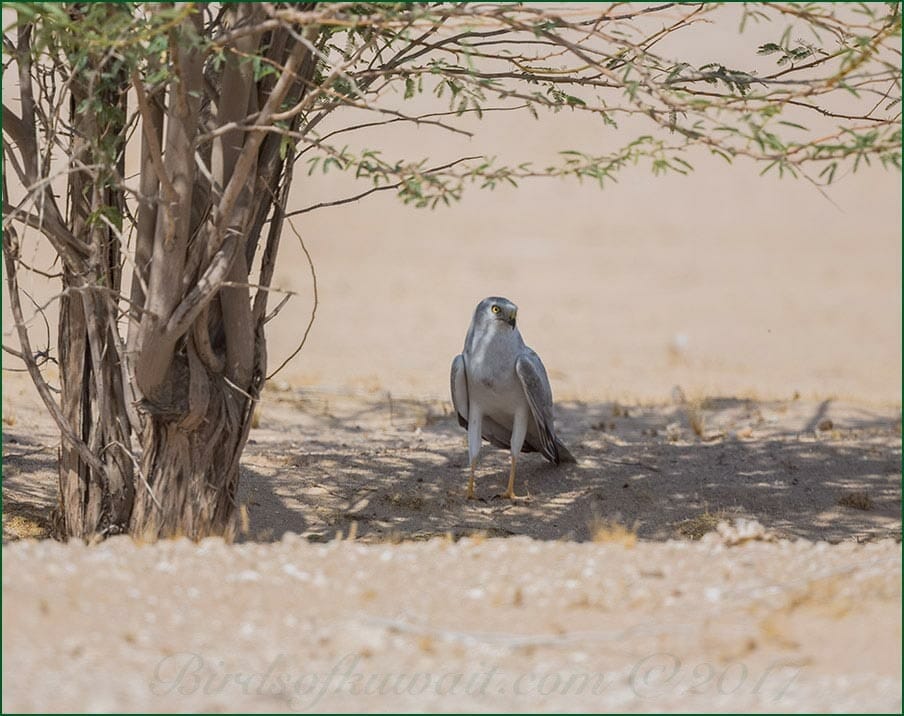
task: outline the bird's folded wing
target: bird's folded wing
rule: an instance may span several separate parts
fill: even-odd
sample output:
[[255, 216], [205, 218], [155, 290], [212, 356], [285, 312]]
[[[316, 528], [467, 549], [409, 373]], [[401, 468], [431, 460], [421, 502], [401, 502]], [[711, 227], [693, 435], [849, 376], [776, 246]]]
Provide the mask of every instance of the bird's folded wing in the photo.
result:
[[469, 400], [465, 364], [463, 355], [459, 354], [455, 358], [452, 363], [451, 372], [451, 390], [453, 405], [457, 415], [459, 424], [466, 429], [468, 425], [469, 405]]
[[532, 414], [538, 429], [541, 452], [549, 459], [558, 464], [560, 459], [554, 429], [552, 395], [546, 371], [539, 357], [533, 350], [527, 349], [516, 359], [515, 368], [522, 385]]

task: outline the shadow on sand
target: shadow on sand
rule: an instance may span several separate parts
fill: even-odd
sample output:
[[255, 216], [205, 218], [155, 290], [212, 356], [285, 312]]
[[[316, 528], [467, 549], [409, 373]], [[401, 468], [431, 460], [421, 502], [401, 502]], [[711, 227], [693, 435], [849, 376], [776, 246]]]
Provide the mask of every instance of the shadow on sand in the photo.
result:
[[[467, 475], [464, 433], [451, 415], [442, 415], [442, 407], [396, 401], [391, 411], [384, 400], [294, 425], [291, 412], [277, 410], [248, 449], [241, 499], [247, 502], [251, 519], [250, 539], [278, 539], [286, 530], [305, 534], [314, 542], [350, 535], [367, 540], [402, 540], [481, 533], [490, 536], [526, 535], [539, 539], [589, 540], [608, 522], [627, 526], [642, 539], [698, 538], [723, 518], [754, 517], [780, 536], [827, 540], [900, 538], [901, 490], [900, 413], [795, 401], [767, 404], [732, 398], [712, 398], [701, 404], [628, 408], [612, 403], [558, 405], [559, 433], [578, 458], [578, 465], [551, 466], [535, 454], [521, 454], [515, 491], [530, 498], [516, 503], [494, 496], [503, 491], [508, 472], [508, 453], [485, 445], [478, 471], [477, 501], [464, 498]], [[283, 465], [261, 458], [282, 455]]]
[[[444, 404], [371, 397], [367, 400], [297, 391], [289, 395], [267, 394], [260, 427], [253, 431], [244, 456], [239, 501], [246, 511], [249, 528], [240, 540], [276, 540], [288, 531], [304, 535], [312, 542], [350, 536], [369, 541], [419, 540], [444, 535], [528, 536], [539, 539], [592, 540], [602, 525], [621, 524], [647, 540], [702, 536], [723, 518], [752, 517], [781, 536], [834, 541], [901, 537], [901, 412], [797, 401], [762, 403], [733, 398], [711, 398], [700, 404], [625, 408], [615, 403], [566, 403], [558, 406], [559, 433], [578, 458], [577, 465], [552, 466], [535, 454], [521, 454], [515, 491], [530, 498], [513, 502], [494, 496], [503, 491], [508, 472], [508, 453], [485, 445], [478, 471], [477, 500], [464, 498], [467, 475], [464, 434]], [[3, 486], [4, 539], [47, 536], [56, 493], [56, 453], [39, 440], [14, 429], [4, 430]]]

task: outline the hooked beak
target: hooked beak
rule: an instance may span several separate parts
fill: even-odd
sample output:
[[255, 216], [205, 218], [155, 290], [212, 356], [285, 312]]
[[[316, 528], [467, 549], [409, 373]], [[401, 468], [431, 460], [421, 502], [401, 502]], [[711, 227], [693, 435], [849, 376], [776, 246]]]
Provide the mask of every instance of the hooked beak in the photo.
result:
[[516, 325], [516, 319], [517, 309], [513, 309], [507, 316], [505, 320], [510, 326], [514, 329]]

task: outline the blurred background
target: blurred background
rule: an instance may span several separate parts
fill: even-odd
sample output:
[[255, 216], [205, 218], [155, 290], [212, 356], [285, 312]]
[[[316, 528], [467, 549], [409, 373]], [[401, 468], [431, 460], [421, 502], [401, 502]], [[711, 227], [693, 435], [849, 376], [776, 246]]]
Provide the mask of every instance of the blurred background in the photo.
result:
[[[361, 201], [302, 214], [293, 220], [313, 259], [319, 283], [318, 314], [305, 347], [276, 378], [287, 383], [359, 392], [447, 398], [451, 358], [460, 351], [475, 304], [486, 295], [504, 295], [518, 304], [521, 333], [545, 360], [557, 399], [662, 401], [680, 384], [686, 393], [771, 398], [844, 397], [879, 403], [901, 402], [901, 174], [868, 167], [840, 177], [824, 194], [804, 180], [759, 175], [763, 167], [739, 159], [733, 167], [701, 150], [686, 157], [696, 168], [689, 176], [653, 177], [647, 167], [626, 167], [605, 189], [571, 180], [535, 180], [489, 192], [472, 187], [457, 206], [427, 210], [405, 206], [390, 192], [377, 193]], [[348, 134], [351, 148], [380, 148], [385, 159], [430, 159], [433, 165], [462, 156], [483, 154], [511, 162], [532, 161], [541, 166], [565, 148], [600, 155], [651, 129], [644, 119], [623, 120], [616, 131], [592, 116], [565, 110], [533, 119], [527, 113], [507, 112], [460, 119], [472, 138], [425, 126], [391, 125]], [[274, 285], [297, 293], [270, 325], [269, 366], [278, 366], [297, 346], [313, 307], [311, 274], [297, 238], [287, 226]], [[731, 20], [667, 38], [660, 52], [701, 64], [716, 57], [754, 70], [773, 66], [775, 59], [756, 57], [756, 46], [776, 34], [777, 28], [753, 27], [740, 36]], [[352, 195], [369, 187], [337, 172], [308, 176], [306, 163], [299, 161], [289, 211]], [[23, 275], [22, 284], [40, 302], [57, 290], [45, 278]], [[24, 256], [47, 268], [52, 258], [31, 233]], [[407, 110], [443, 111], [447, 104], [426, 94], [405, 104]], [[333, 114], [323, 132], [365, 119], [350, 110]], [[4, 343], [16, 343], [4, 306]], [[3, 98], [15, 102], [15, 83], [5, 82]], [[32, 325], [41, 346], [45, 328], [39, 318]], [[54, 334], [55, 304], [47, 312]]]
[[[678, 383], [687, 391], [717, 395], [849, 397], [882, 402], [901, 400], [901, 185], [898, 173], [869, 168], [842, 178], [823, 195], [806, 181], [759, 176], [762, 167], [741, 161], [732, 166], [700, 153], [691, 176], [653, 177], [646, 168], [627, 168], [605, 189], [571, 180], [535, 180], [519, 187], [467, 192], [459, 205], [429, 211], [406, 207], [387, 191], [356, 203], [317, 210], [294, 220], [311, 253], [319, 281], [319, 308], [307, 345], [278, 377], [293, 383], [330, 385], [446, 397], [450, 361], [460, 351], [475, 304], [486, 295], [504, 295], [519, 305], [520, 331], [546, 362], [557, 398], [662, 401]], [[487, 117], [463, 151], [537, 158], [561, 147], [603, 152], [608, 141], [597, 121], [565, 112], [539, 121], [512, 113]], [[298, 292], [272, 324], [269, 353], [274, 366], [294, 349], [313, 304], [309, 271], [296, 239], [287, 231], [274, 284]], [[333, 174], [309, 178], [299, 175], [292, 200], [299, 207], [354, 193], [352, 182]], [[392, 156], [431, 146], [427, 129], [376, 132], [373, 139]]]

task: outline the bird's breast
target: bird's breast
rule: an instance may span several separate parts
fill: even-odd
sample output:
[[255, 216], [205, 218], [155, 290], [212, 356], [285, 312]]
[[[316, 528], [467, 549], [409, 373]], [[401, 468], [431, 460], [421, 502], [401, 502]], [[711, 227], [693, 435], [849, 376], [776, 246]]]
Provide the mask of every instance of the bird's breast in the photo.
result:
[[483, 355], [468, 363], [468, 372], [469, 391], [484, 399], [493, 396], [507, 397], [524, 392], [514, 368], [514, 359], [502, 358], [491, 355]]
[[515, 364], [521, 348], [520, 342], [515, 332], [503, 332], [493, 329], [476, 335], [466, 348], [464, 354], [469, 384], [482, 392], [491, 392], [508, 393], [520, 385], [515, 370]]

